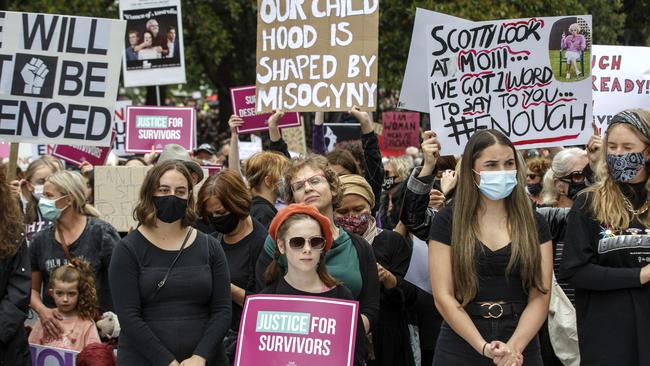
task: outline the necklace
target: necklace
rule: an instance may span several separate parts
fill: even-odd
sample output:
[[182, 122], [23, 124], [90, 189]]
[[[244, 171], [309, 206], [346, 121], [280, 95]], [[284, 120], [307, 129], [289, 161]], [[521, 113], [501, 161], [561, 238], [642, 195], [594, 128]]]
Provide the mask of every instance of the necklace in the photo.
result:
[[634, 209], [630, 201], [625, 197], [623, 197], [623, 200], [627, 210], [634, 215], [632, 216], [634, 217], [638, 217], [646, 212], [650, 207], [650, 201], [646, 200], [644, 204], [637, 210], [634, 210]]

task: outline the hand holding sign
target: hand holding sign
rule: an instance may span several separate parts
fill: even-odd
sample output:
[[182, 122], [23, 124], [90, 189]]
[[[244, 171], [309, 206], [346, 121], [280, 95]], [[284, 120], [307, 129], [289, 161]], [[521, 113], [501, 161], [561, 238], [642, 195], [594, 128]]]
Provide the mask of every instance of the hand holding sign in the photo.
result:
[[29, 63], [25, 64], [21, 72], [21, 76], [25, 82], [24, 91], [25, 94], [40, 94], [41, 88], [45, 82], [45, 78], [49, 72], [49, 70], [41, 59], [35, 58], [33, 57]]
[[601, 153], [602, 141], [602, 137], [600, 131], [595, 122], [592, 122], [593, 135], [590, 138], [587, 145], [587, 149], [589, 160], [589, 164], [593, 171], [594, 170], [599, 159], [600, 159]]
[[232, 137], [233, 136], [237, 136], [238, 134], [238, 128], [242, 126], [244, 122], [241, 118], [236, 115], [233, 114], [229, 119], [228, 123], [230, 127]]
[[429, 175], [433, 173], [437, 160], [439, 156], [440, 147], [440, 143], [438, 141], [436, 133], [433, 131], [426, 131], [424, 134], [424, 140], [421, 145], [423, 156], [424, 164], [419, 176], [421, 177]]

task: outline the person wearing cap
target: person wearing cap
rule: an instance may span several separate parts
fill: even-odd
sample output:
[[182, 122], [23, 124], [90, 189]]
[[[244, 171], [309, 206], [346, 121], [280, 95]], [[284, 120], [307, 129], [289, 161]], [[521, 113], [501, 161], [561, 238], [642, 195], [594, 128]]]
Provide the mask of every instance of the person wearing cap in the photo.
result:
[[369, 361], [368, 365], [380, 365], [384, 366], [401, 365], [414, 365], [415, 363], [411, 348], [406, 309], [415, 303], [417, 299], [417, 290], [413, 285], [404, 280], [410, 262], [412, 251], [412, 245], [401, 235], [394, 231], [377, 228], [375, 218], [371, 215], [371, 211], [375, 204], [375, 197], [371, 187], [364, 177], [354, 174], [339, 176], [342, 198], [334, 213], [336, 224], [349, 232], [362, 236], [370, 243], [377, 262], [377, 268], [381, 285], [379, 319], [372, 333], [375, 360]]
[[164, 148], [159, 157], [157, 162], [159, 163], [170, 160], [176, 160], [180, 161], [187, 167], [190, 172], [192, 177], [192, 181], [193, 185], [195, 185], [203, 180], [204, 176], [203, 171], [199, 164], [190, 158], [189, 153], [181, 146], [177, 144], [167, 144]]
[[218, 160], [216, 155], [216, 151], [213, 146], [207, 143], [203, 143], [194, 152], [194, 157], [199, 160], [204, 161], [210, 164], [218, 164]]
[[[577, 196], [567, 218], [565, 241], [559, 280], [567, 280], [576, 290], [575, 298], [580, 361], [582, 365], [650, 365], [650, 348], [647, 343], [650, 338], [650, 234], [650, 193], [648, 187], [650, 152], [650, 112], [642, 109], [632, 109], [618, 113], [610, 121], [599, 151], [601, 155], [595, 170], [597, 175], [596, 182]], [[595, 147], [590, 142], [589, 147], [592, 151]]]
[[[268, 286], [261, 291], [262, 294], [276, 294], [314, 296], [350, 300], [354, 299], [349, 289], [330, 275], [325, 264], [325, 256], [332, 247], [333, 243], [333, 236], [330, 226], [330, 220], [318, 212], [315, 207], [304, 204], [291, 204], [279, 212], [272, 221], [268, 233], [275, 243], [274, 258], [268, 267], [265, 274]], [[359, 314], [356, 339], [354, 365], [364, 365], [365, 346], [362, 322]], [[283, 270], [279, 262], [280, 256], [286, 260], [286, 274], [282, 276]]]
[[[370, 332], [379, 312], [379, 281], [375, 257], [369, 244], [364, 238], [356, 234], [347, 232], [344, 228], [337, 227], [334, 221], [334, 207], [338, 205], [341, 199], [340, 183], [337, 175], [329, 165], [325, 157], [318, 155], [312, 155], [304, 158], [292, 160], [284, 175], [286, 188], [285, 198], [288, 204], [295, 203], [303, 203], [314, 207], [329, 220], [334, 239], [332, 249], [327, 253], [325, 260], [328, 270], [334, 278], [344, 283], [360, 303], [360, 311], [366, 333]], [[273, 239], [269, 236], [265, 241], [263, 250], [257, 262], [256, 269], [257, 289], [261, 291], [266, 285], [262, 279], [267, 267], [272, 261], [276, 245]], [[287, 269], [285, 260], [281, 257], [279, 262], [283, 269]]]

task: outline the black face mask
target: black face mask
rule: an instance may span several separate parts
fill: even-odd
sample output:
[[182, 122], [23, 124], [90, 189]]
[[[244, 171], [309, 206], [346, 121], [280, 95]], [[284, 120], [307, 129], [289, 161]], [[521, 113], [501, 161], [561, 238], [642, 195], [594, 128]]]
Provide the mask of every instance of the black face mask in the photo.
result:
[[529, 184], [527, 185], [528, 193], [532, 196], [536, 196], [541, 192], [543, 187], [541, 183], [537, 183], [535, 184]]
[[390, 190], [392, 188], [399, 183], [395, 182], [395, 177], [385, 177], [382, 184], [382, 189], [386, 191]]
[[185, 217], [188, 201], [187, 199], [183, 199], [173, 195], [169, 195], [165, 196], [156, 196], [152, 198], [156, 209], [156, 217], [163, 222], [168, 223], [174, 222]]
[[215, 230], [223, 234], [228, 234], [235, 230], [240, 220], [238, 216], [233, 213], [231, 213], [224, 215], [215, 217], [213, 216], [209, 218], [212, 225]]
[[586, 188], [587, 187], [585, 183], [570, 183], [569, 186], [567, 193], [567, 197], [572, 200], [574, 200], [576, 195], [582, 190]]

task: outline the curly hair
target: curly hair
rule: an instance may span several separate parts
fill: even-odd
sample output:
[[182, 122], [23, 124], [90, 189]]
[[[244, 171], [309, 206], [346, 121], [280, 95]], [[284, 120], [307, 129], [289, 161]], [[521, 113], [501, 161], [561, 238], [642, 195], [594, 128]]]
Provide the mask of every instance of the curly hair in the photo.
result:
[[55, 280], [68, 283], [77, 282], [78, 296], [78, 300], [76, 308], [78, 315], [82, 318], [88, 320], [95, 320], [99, 314], [98, 309], [98, 301], [97, 292], [95, 284], [95, 280], [94, 271], [90, 264], [78, 258], [74, 258], [67, 264], [59, 267], [54, 270], [49, 281], [49, 289], [53, 289]]
[[340, 187], [340, 182], [337, 174], [330, 166], [328, 161], [324, 156], [312, 154], [300, 159], [294, 159], [285, 171], [284, 173], [285, 185], [285, 202], [289, 203], [296, 203], [291, 186], [291, 182], [296, 174], [305, 167], [309, 167], [315, 170], [320, 170], [323, 172], [328, 183], [332, 194], [332, 204], [333, 208], [337, 207], [341, 200]]
[[2, 214], [0, 214], [0, 241], [0, 259], [11, 257], [17, 252], [21, 244], [24, 233], [24, 227], [20, 210], [18, 203], [13, 194], [7, 180], [7, 171], [8, 167], [4, 164], [0, 164], [0, 207], [2, 207]]

